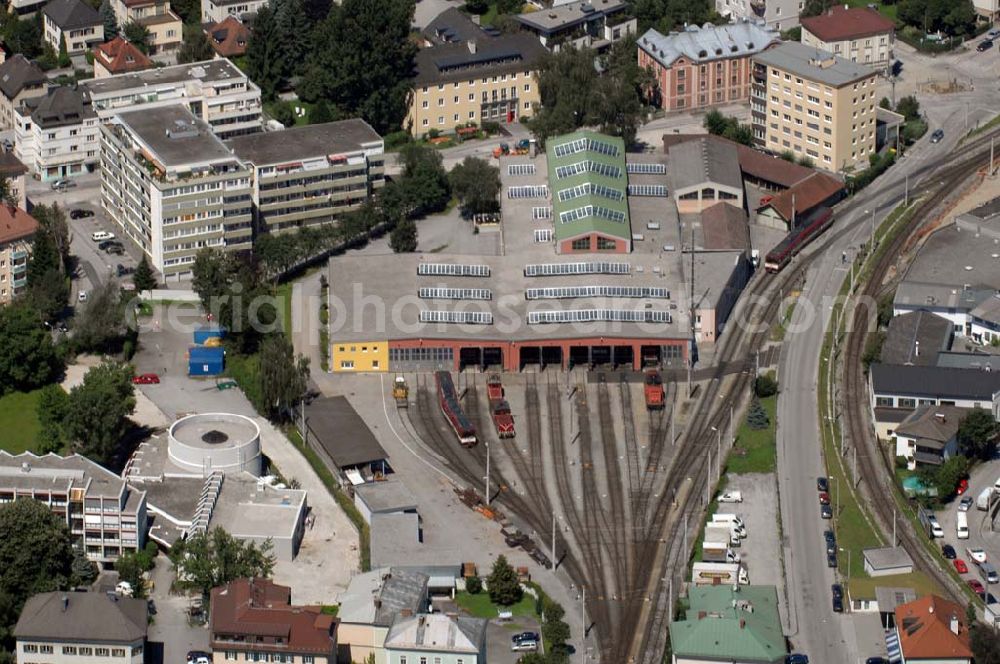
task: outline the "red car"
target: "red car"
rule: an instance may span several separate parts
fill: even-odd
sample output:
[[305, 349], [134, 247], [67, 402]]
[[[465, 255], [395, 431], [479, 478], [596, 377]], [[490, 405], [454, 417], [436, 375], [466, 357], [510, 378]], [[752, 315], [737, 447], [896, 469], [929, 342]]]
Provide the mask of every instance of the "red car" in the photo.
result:
[[968, 568], [965, 562], [961, 559], [954, 559], [953, 563], [956, 570], [959, 574], [964, 574], [968, 573]]
[[825, 492], [822, 492], [818, 494], [819, 496], [819, 501], [821, 505], [830, 505], [830, 498], [829, 494]]
[[135, 376], [132, 380], [133, 384], [139, 385], [158, 384], [160, 383], [160, 379], [158, 375], [154, 373], [146, 373]]
[[967, 581], [968, 586], [978, 595], [981, 596], [985, 595], [985, 589], [983, 585], [980, 581], [973, 579]]
[[968, 490], [969, 484], [969, 480], [964, 478], [960, 480], [956, 489], [956, 495], [962, 495]]

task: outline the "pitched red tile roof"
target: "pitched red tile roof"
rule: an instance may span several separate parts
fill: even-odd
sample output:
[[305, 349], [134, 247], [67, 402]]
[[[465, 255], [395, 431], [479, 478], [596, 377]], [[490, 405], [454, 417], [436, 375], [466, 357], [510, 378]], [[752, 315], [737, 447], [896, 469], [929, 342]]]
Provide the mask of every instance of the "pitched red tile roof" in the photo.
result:
[[[907, 661], [914, 659], [936, 659], [941, 660], [972, 659], [968, 627], [965, 623], [965, 609], [959, 605], [934, 595], [929, 595], [899, 606], [895, 609], [895, 622], [902, 652]], [[957, 634], [952, 631], [951, 624], [953, 617], [957, 622]]]
[[222, 57], [235, 57], [245, 54], [250, 34], [250, 30], [246, 25], [233, 15], [229, 15], [223, 21], [208, 25], [205, 29], [214, 50]]
[[705, 250], [746, 250], [748, 246], [749, 235], [746, 213], [741, 209], [724, 202], [718, 202], [705, 209], [701, 213], [701, 217], [703, 233], [703, 245]]
[[844, 189], [844, 183], [830, 176], [814, 171], [810, 176], [798, 183], [774, 196], [768, 204], [760, 207], [769, 206], [776, 210], [784, 219], [791, 220], [793, 211], [793, 199], [795, 213], [800, 216], [818, 206]]
[[112, 74], [117, 74], [141, 71], [153, 67], [152, 61], [135, 46], [119, 35], [110, 41], [96, 46], [94, 50], [95, 60], [99, 60], [104, 68]]
[[23, 209], [0, 203], [0, 244], [30, 237], [36, 233], [39, 225], [37, 221]]
[[[277, 585], [266, 579], [238, 579], [226, 586], [213, 589], [211, 593], [211, 631], [213, 640], [242, 635], [263, 637], [252, 645], [251, 650], [304, 654], [319, 654], [332, 657], [336, 649], [336, 632], [337, 620], [332, 616], [322, 613], [321, 608], [290, 605], [291, 591], [289, 587]], [[224, 648], [225, 644], [221, 642], [213, 647]]]
[[693, 140], [708, 139], [736, 146], [740, 168], [745, 176], [768, 182], [776, 186], [784, 188], [790, 187], [806, 178], [813, 173], [813, 169], [799, 165], [742, 144], [738, 144], [723, 137], [715, 135], [697, 134], [668, 134], [663, 136], [664, 149], [667, 150], [673, 145]]
[[825, 42], [833, 42], [861, 38], [893, 31], [895, 26], [893, 22], [875, 10], [867, 7], [846, 8], [842, 4], [837, 4], [820, 16], [800, 18], [801, 27]]

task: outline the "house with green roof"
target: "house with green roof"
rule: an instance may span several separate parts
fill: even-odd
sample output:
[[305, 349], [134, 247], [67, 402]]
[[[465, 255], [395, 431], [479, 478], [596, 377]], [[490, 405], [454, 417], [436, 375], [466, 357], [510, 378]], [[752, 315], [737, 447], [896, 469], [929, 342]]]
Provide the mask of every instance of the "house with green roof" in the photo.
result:
[[673, 621], [669, 627], [673, 664], [714, 663], [778, 664], [784, 661], [787, 651], [777, 604], [777, 592], [774, 586], [708, 586], [690, 588], [689, 607], [683, 620]]
[[605, 253], [629, 253], [632, 249], [632, 237], [628, 205], [628, 179], [624, 143], [621, 138], [608, 136], [592, 131], [580, 131], [548, 139], [546, 147], [549, 184], [552, 194], [552, 212], [556, 252], [562, 254], [600, 252]]

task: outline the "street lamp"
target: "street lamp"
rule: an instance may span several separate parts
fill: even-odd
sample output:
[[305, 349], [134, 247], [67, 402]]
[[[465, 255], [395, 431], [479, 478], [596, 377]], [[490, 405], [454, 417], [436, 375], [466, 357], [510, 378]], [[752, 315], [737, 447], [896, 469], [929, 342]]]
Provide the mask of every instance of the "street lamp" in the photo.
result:
[[839, 488], [839, 478], [830, 475], [829, 479], [834, 482], [835, 495], [835, 499], [834, 518], [836, 518], [839, 512], [839, 499], [840, 495]]
[[717, 432], [717, 449], [716, 462], [717, 470], [716, 474], [719, 479], [721, 479], [721, 428], [716, 427], [712, 425], [711, 430]]

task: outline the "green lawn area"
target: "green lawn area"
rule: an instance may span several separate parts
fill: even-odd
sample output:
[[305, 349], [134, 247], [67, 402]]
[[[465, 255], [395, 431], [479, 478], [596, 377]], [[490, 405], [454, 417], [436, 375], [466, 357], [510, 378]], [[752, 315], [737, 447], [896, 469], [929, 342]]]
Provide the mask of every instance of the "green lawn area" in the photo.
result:
[[290, 281], [278, 286], [275, 294], [278, 299], [281, 306], [280, 312], [282, 317], [282, 328], [287, 336], [290, 338], [292, 327], [292, 292], [293, 282]]
[[12, 454], [18, 454], [25, 451], [34, 451], [40, 425], [37, 416], [37, 406], [41, 393], [41, 389], [26, 393], [22, 392], [12, 392], [0, 398], [0, 429], [3, 433], [0, 437], [0, 448]]
[[[488, 591], [484, 590], [474, 596], [464, 591], [456, 593], [455, 601], [457, 605], [474, 617], [486, 619], [495, 619], [501, 609], [498, 605], [492, 604]], [[501, 607], [506, 610], [510, 610], [514, 616], [520, 616], [532, 618], [536, 617], [535, 608], [535, 599], [526, 593], [519, 602], [510, 607]]]
[[[750, 427], [745, 418], [737, 431], [737, 441], [729, 455], [726, 461], [726, 472], [739, 474], [748, 473], [767, 473], [774, 472], [776, 464], [776, 441], [775, 436], [777, 395], [759, 400], [769, 418], [769, 426], [765, 429], [756, 430]], [[737, 454], [737, 450], [741, 450], [743, 454]]]
[[919, 596], [930, 594], [941, 594], [941, 591], [933, 581], [922, 572], [915, 572], [908, 574], [883, 576], [875, 578], [854, 578], [849, 580], [847, 586], [853, 598], [874, 598], [876, 586], [889, 587], [906, 587], [913, 588]]
[[[287, 102], [294, 112], [294, 107], [300, 107], [305, 110], [305, 114], [300, 118], [297, 114], [295, 117], [295, 126], [307, 125], [309, 122], [309, 113], [313, 105], [300, 100], [296, 100]], [[279, 102], [266, 102], [264, 105], [264, 109], [269, 117], [274, 118], [274, 105]]]
[[[882, 2], [877, 2], [879, 12], [894, 21], [897, 19], [897, 9], [895, 4], [886, 4]], [[846, 0], [846, 3], [852, 7], [865, 7], [873, 1], [871, 0]]]

